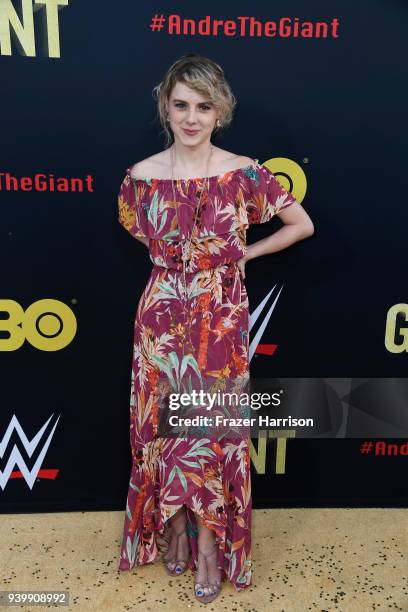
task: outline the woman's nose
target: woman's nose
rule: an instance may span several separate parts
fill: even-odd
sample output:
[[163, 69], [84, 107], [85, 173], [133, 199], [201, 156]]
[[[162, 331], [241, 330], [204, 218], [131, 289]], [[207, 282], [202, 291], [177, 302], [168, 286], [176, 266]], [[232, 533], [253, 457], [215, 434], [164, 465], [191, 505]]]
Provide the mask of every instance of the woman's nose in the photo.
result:
[[195, 111], [191, 111], [188, 115], [187, 120], [188, 123], [195, 123], [196, 121], [196, 116]]

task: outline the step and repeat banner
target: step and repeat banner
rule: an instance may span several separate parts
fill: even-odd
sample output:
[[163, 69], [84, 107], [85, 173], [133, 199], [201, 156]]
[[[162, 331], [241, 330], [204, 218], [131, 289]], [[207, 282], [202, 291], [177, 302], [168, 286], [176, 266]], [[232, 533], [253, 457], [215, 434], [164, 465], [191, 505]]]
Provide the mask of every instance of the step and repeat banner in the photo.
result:
[[[152, 92], [171, 63], [187, 52], [196, 52], [221, 64], [238, 102], [232, 126], [212, 139], [216, 146], [257, 159], [271, 169], [285, 188], [291, 190], [314, 221], [315, 235], [278, 253], [250, 261], [245, 268], [251, 315], [251, 372], [253, 379], [283, 381], [306, 417], [309, 408], [319, 423], [311, 436], [290, 425], [251, 437], [251, 463], [254, 507], [333, 506], [366, 506], [403, 507], [407, 506], [408, 292], [406, 277], [408, 211], [406, 200], [407, 84], [403, 77], [408, 9], [403, 2], [381, 0], [342, 2], [238, 2], [228, 8], [210, 0], [204, 6], [164, 0], [154, 6], [123, 0], [119, 4], [62, 0], [0, 0], [1, 139], [0, 154], [1, 250], [0, 309], [1, 410], [0, 415], [0, 512], [124, 509], [130, 472], [129, 400], [135, 312], [152, 267], [147, 249], [118, 224], [117, 195], [127, 167], [165, 147]], [[248, 228], [247, 243], [256, 242], [283, 225], [277, 216], [271, 222]]]

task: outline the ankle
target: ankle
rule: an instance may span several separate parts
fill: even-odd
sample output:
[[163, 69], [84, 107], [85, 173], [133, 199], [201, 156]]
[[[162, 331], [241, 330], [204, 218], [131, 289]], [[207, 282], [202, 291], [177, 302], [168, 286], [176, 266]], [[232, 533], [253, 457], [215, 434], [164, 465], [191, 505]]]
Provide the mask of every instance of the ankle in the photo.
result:
[[198, 546], [205, 549], [205, 550], [212, 549], [216, 544], [216, 537], [214, 531], [208, 529], [200, 532], [198, 538]]
[[187, 531], [187, 527], [186, 523], [187, 522], [182, 520], [177, 522], [172, 525], [172, 529], [175, 535], [182, 535], [183, 533]]
[[202, 542], [198, 543], [198, 552], [202, 554], [205, 558], [214, 557], [218, 554], [219, 550], [218, 548], [218, 544], [214, 541], [212, 542]]
[[171, 524], [172, 528], [178, 531], [182, 528], [184, 529], [186, 524], [186, 514], [183, 507], [172, 516], [171, 520]]

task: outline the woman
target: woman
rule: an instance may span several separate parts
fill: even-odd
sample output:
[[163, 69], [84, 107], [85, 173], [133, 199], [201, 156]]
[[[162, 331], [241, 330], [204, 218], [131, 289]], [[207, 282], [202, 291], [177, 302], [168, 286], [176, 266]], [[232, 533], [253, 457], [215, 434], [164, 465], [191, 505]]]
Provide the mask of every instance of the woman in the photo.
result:
[[[169, 391], [204, 388], [213, 392], [222, 389], [242, 389], [248, 379], [248, 299], [244, 282], [246, 261], [278, 251], [312, 234], [313, 225], [309, 217], [292, 195], [284, 190], [269, 170], [250, 158], [229, 152], [213, 145], [211, 139], [213, 132], [230, 124], [236, 102], [221, 67], [209, 59], [189, 53], [174, 63], [154, 91], [157, 96], [159, 117], [167, 136], [166, 149], [128, 168], [119, 193], [119, 221], [130, 233], [147, 247], [154, 266], [137, 309], [134, 332], [134, 350], [131, 382], [130, 437], [133, 458], [119, 568], [124, 570], [162, 558], [169, 573], [177, 576], [189, 568], [195, 571], [195, 597], [206, 604], [219, 594], [222, 579], [228, 579], [238, 592], [251, 584], [251, 496], [248, 436], [214, 435], [213, 429], [202, 428], [199, 435], [162, 435]], [[277, 213], [285, 225], [272, 235], [246, 247], [246, 230], [250, 224], [267, 222]]]

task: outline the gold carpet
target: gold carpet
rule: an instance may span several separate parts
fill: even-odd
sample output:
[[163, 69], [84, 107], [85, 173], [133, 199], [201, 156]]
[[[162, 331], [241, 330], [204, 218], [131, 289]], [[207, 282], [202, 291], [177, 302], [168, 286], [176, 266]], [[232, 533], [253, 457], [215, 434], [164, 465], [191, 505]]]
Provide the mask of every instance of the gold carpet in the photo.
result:
[[[253, 585], [244, 592], [236, 593], [232, 585], [225, 583], [219, 598], [208, 606], [195, 601], [193, 594], [193, 575], [191, 571], [177, 578], [169, 577], [160, 562], [137, 568], [129, 572], [118, 572], [117, 567], [124, 512], [91, 512], [1, 515], [0, 520], [2, 590], [69, 590], [70, 604], [57, 609], [66, 610], [104, 612], [176, 610], [206, 609], [233, 612], [249, 611], [287, 612], [325, 611], [358, 612], [398, 610], [408, 612], [408, 511], [404, 509], [273, 509], [253, 511]], [[6, 609], [33, 612], [57, 607], [25, 605]]]

